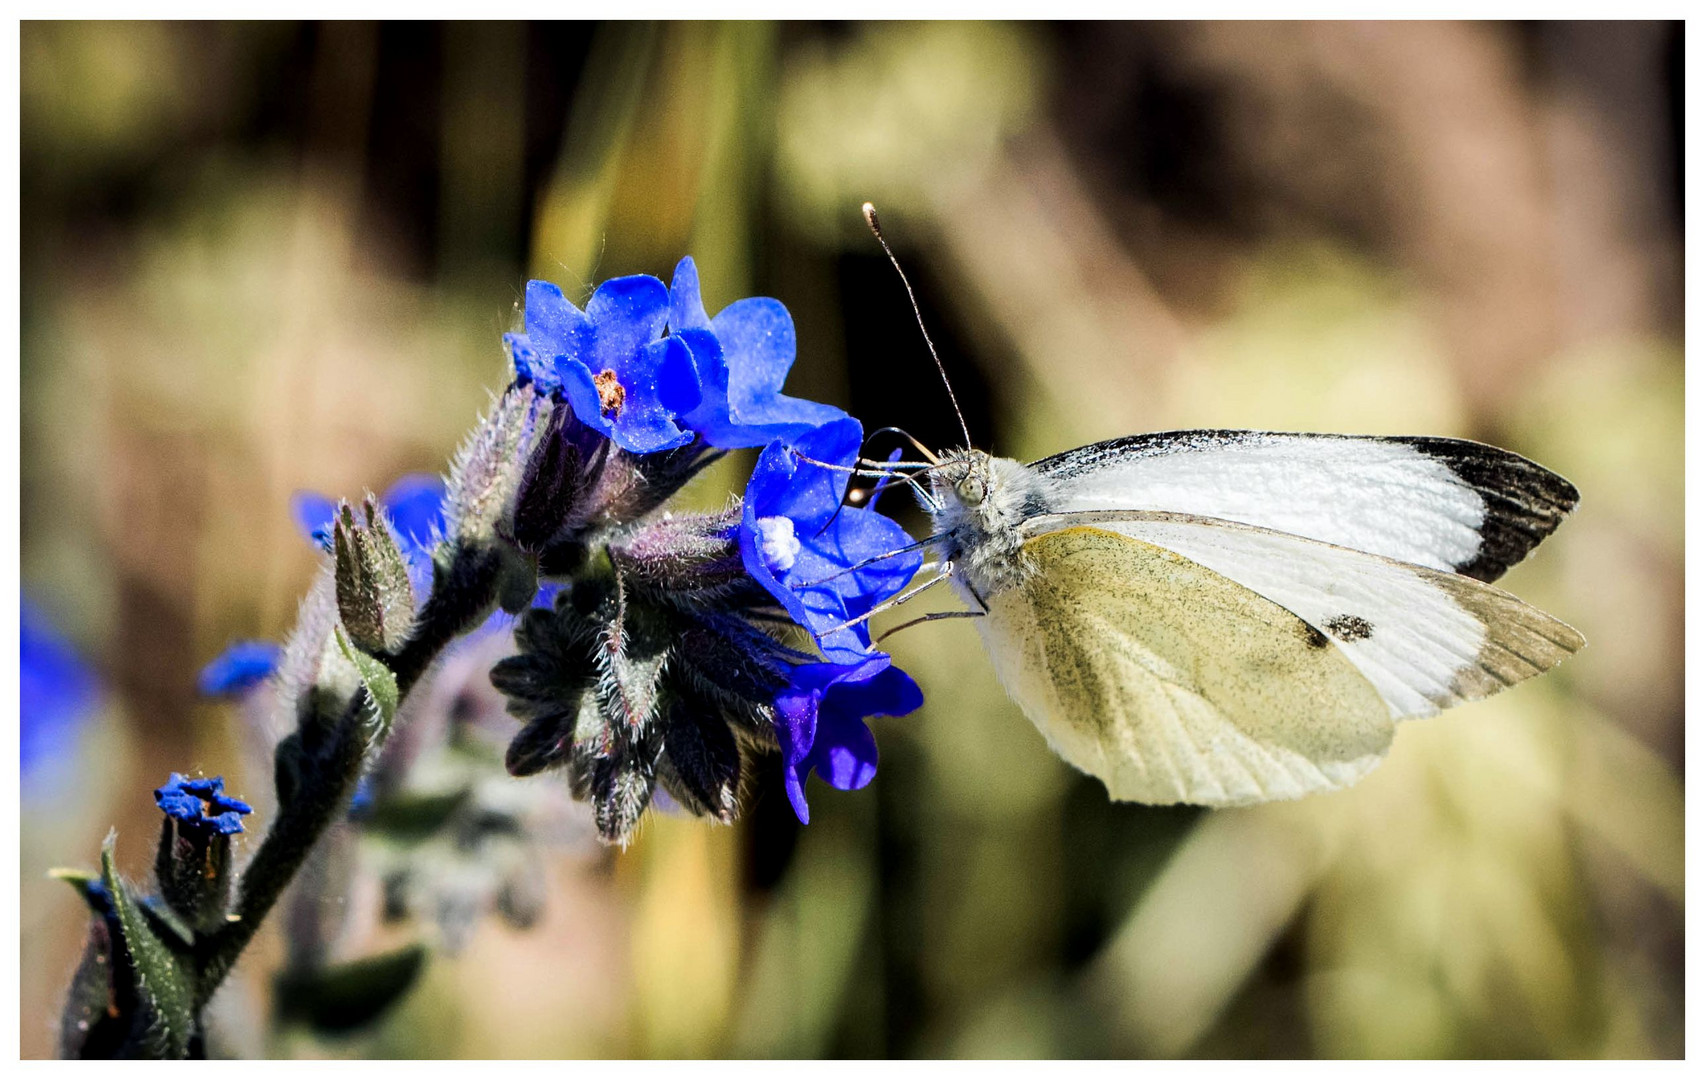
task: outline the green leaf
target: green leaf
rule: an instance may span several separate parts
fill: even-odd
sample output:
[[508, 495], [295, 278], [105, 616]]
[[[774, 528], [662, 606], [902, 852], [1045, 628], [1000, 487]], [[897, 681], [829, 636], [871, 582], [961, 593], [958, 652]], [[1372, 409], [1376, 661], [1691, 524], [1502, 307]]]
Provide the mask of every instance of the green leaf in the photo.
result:
[[372, 1022], [396, 1004], [412, 988], [424, 967], [429, 951], [418, 943], [387, 953], [321, 969], [282, 973], [278, 978], [276, 999], [280, 1020], [306, 1024], [322, 1034], [345, 1034]]
[[379, 729], [374, 741], [382, 740], [392, 721], [399, 703], [400, 693], [395, 676], [383, 662], [355, 647], [339, 628], [337, 636], [337, 641], [344, 654], [356, 667], [378, 714]]
[[102, 880], [111, 898], [123, 938], [122, 942], [136, 976], [140, 996], [151, 1008], [155, 1023], [149, 1050], [158, 1057], [182, 1059], [188, 1056], [195, 1023], [191, 981], [174, 954], [152, 929], [149, 920], [116, 872], [114, 856], [116, 833], [109, 833], [102, 850]]

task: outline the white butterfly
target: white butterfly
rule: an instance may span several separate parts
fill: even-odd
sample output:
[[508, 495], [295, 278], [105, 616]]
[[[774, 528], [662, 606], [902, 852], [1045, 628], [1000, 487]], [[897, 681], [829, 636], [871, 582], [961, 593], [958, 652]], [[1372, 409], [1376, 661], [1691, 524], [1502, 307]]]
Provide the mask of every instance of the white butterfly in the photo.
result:
[[1104, 781], [1112, 798], [1150, 803], [1249, 804], [1347, 786], [1367, 773], [1388, 751], [1396, 722], [1482, 698], [1553, 666], [1584, 643], [1575, 630], [1489, 584], [1555, 528], [1578, 500], [1569, 482], [1513, 453], [1465, 440], [1190, 430], [1138, 436], [1087, 446], [1028, 465], [976, 451], [951, 451], [929, 470], [936, 547], [956, 589], [972, 608], [1000, 680], [1062, 758]]
[[[1465, 440], [1209, 430], [1140, 435], [1086, 446], [1027, 465], [970, 449], [929, 456], [927, 508], [944, 574], [891, 603], [948, 579], [971, 609], [1002, 683], [1063, 759], [1102, 780], [1115, 800], [1242, 806], [1344, 787], [1366, 775], [1388, 752], [1397, 722], [1483, 698], [1554, 666], [1585, 643], [1574, 629], [1490, 584], [1554, 530], [1579, 499], [1569, 482], [1515, 453]], [[868, 202], [866, 220], [905, 281]]]

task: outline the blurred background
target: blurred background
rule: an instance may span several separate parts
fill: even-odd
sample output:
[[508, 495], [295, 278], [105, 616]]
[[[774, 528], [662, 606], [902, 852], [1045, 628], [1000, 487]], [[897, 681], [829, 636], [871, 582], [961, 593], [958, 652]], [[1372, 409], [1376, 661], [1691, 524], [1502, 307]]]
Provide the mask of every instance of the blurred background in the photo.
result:
[[[1551, 676], [1400, 731], [1388, 763], [1347, 793], [1229, 813], [1121, 805], [1057, 760], [998, 687], [971, 626], [938, 622], [890, 640], [929, 700], [917, 715], [876, 721], [881, 774], [858, 794], [812, 785], [813, 825], [797, 826], [773, 770], [733, 829], [655, 813], [627, 852], [602, 852], [570, 820], [534, 855], [542, 899], [534, 919], [379, 919], [390, 898], [348, 876], [308, 897], [338, 923], [319, 945], [345, 957], [416, 937], [442, 946], [394, 1015], [339, 1037], [273, 1021], [271, 976], [298, 945], [280, 917], [217, 1003], [226, 1052], [302, 1056], [1678, 1056], [1682, 1050], [1682, 33], [1679, 24], [469, 25], [24, 23], [22, 30], [22, 563], [27, 635], [62, 672], [48, 706], [25, 709], [21, 1030], [25, 1056], [47, 1056], [87, 916], [49, 867], [92, 864], [110, 824], [127, 873], [145, 875], [159, 819], [150, 794], [171, 769], [224, 773], [232, 792], [268, 801], [267, 723], [196, 695], [196, 671], [234, 638], [283, 638], [316, 563], [288, 513], [293, 490], [351, 496], [442, 465], [507, 375], [498, 335], [517, 324], [523, 282], [543, 276], [582, 300], [598, 280], [697, 258], [710, 311], [744, 295], [775, 295], [794, 313], [802, 347], [788, 389], [949, 446], [958, 432], [899, 285], [858, 216], [871, 198], [913, 278], [978, 445], [1024, 459], [1135, 431], [1199, 426], [1458, 435], [1510, 446], [1574, 480], [1583, 505], [1508, 585], [1582, 630], [1590, 646]], [[716, 506], [743, 483], [750, 455], [723, 463], [688, 496]]]

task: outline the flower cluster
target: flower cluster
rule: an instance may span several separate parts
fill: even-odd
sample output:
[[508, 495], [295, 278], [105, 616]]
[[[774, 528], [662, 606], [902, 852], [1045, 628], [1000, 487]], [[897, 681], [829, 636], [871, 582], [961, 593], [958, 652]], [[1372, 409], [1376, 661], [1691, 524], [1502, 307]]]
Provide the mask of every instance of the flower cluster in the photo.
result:
[[[778, 301], [754, 297], [707, 315], [693, 261], [682, 259], [669, 286], [646, 275], [606, 281], [581, 310], [546, 282], [529, 283], [523, 331], [505, 338], [515, 375], [453, 461], [446, 480], [413, 476], [358, 504], [298, 495], [294, 516], [326, 556], [285, 646], [241, 641], [204, 668], [199, 685], [285, 733], [272, 750], [273, 820], [238, 870], [233, 849], [252, 807], [225, 793], [222, 778], [175, 774], [153, 794], [163, 816], [150, 885], [121, 878], [110, 834], [97, 873], [60, 872], [90, 906], [89, 942], [67, 995], [61, 1046], [69, 1056], [189, 1058], [207, 1050], [206, 1006], [293, 881], [334, 882], [341, 838], [371, 836], [392, 855], [380, 867], [387, 919], [421, 915], [437, 923], [439, 944], [453, 950], [488, 911], [526, 926], [543, 902], [539, 865], [552, 817], [531, 792], [581, 799], [602, 842], [627, 843], [654, 800], [729, 822], [753, 783], [779, 780], [802, 822], [811, 773], [844, 790], [868, 785], [878, 762], [868, 717], [906, 714], [922, 704], [918, 686], [873, 646], [867, 619], [903, 589], [922, 563], [917, 544], [873, 505], [846, 505], [849, 479], [861, 471], [862, 427], [839, 409], [781, 393], [797, 347], [791, 317]], [[320, 920], [320, 896], [295, 890], [278, 1011], [332, 1032], [368, 1022], [397, 1001], [419, 973], [423, 945], [347, 960], [332, 957], [339, 934]], [[93, 680], [33, 635], [25, 609], [25, 729], [87, 710]], [[665, 504], [710, 463], [739, 447], [761, 450], [742, 498], [721, 513], [672, 513]], [[507, 780], [553, 769], [567, 774], [567, 788]]]
[[[780, 302], [762, 297], [737, 301], [711, 319], [702, 305], [696, 268], [689, 257], [677, 266], [671, 286], [642, 275], [600, 285], [583, 312], [547, 282], [531, 282], [526, 293], [525, 333], [506, 337], [519, 385], [532, 385], [558, 404], [522, 483], [516, 515], [517, 542], [536, 557], [540, 575], [566, 583], [552, 606], [527, 612], [517, 628], [517, 655], [496, 665], [491, 676], [525, 726], [509, 747], [508, 768], [519, 776], [562, 765], [576, 794], [592, 803], [601, 834], [612, 843], [626, 841], [658, 787], [692, 812], [730, 821], [755, 755], [780, 748], [786, 789], [800, 820], [809, 818], [803, 784], [813, 770], [838, 789], [862, 788], [876, 773], [876, 747], [864, 718], [909, 713], [922, 703], [916, 684], [874, 651], [864, 617], [907, 585], [922, 559], [904, 531], [873, 508], [842, 505], [864, 436], [859, 422], [833, 407], [781, 394], [797, 346], [791, 318]], [[739, 506], [714, 516], [651, 513], [721, 449], [764, 447]]]
[[[524, 726], [508, 748], [507, 768], [518, 777], [561, 766], [575, 795], [590, 802], [603, 838], [625, 843], [659, 785], [680, 807], [723, 820], [733, 819], [744, 780], [762, 755], [780, 749], [783, 785], [801, 821], [809, 820], [804, 784], [813, 771], [840, 790], [862, 788], [875, 776], [877, 751], [865, 718], [910, 713], [922, 703], [917, 685], [872, 646], [867, 617], [906, 586], [923, 560], [916, 543], [873, 505], [844, 504], [863, 441], [862, 425], [839, 409], [781, 393], [797, 349], [792, 319], [776, 299], [748, 297], [708, 316], [694, 261], [684, 258], [668, 286], [645, 274], [606, 281], [581, 309], [546, 281], [527, 284], [523, 332], [504, 335], [515, 379], [506, 399], [531, 394], [514, 490], [491, 526], [502, 547], [529, 567], [532, 602], [515, 626], [515, 655], [498, 663], [490, 676]], [[375, 503], [417, 596], [429, 598], [456, 511], [437, 478], [410, 476]], [[734, 448], [762, 448], [739, 506], [712, 516], [663, 512], [664, 503], [707, 464]], [[241, 642], [203, 671], [208, 692], [241, 692], [269, 673], [278, 653]], [[303, 493], [293, 500], [297, 523], [323, 550], [333, 551], [340, 530], [338, 505], [325, 497]], [[484, 627], [511, 625], [501, 610]]]

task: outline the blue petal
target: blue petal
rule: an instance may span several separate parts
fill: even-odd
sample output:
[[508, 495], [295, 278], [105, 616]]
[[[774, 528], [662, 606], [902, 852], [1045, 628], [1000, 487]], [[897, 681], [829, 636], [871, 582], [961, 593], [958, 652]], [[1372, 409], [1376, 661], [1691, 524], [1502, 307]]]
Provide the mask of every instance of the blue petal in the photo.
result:
[[275, 643], [267, 641], [240, 641], [234, 643], [202, 669], [198, 678], [198, 690], [202, 695], [212, 697], [239, 696], [266, 680], [276, 669], [283, 650]]
[[435, 535], [443, 534], [445, 523], [442, 507], [445, 490], [443, 479], [434, 474], [414, 473], [403, 476], [389, 488], [380, 500], [392, 524], [407, 543], [418, 548], [430, 546]]
[[921, 707], [924, 699], [921, 690], [906, 672], [890, 665], [885, 665], [872, 673], [857, 679], [848, 679], [835, 684], [826, 695], [823, 711], [836, 717], [903, 716]]
[[805, 779], [815, 770], [836, 789], [853, 790], [864, 787], [875, 777], [878, 755], [874, 737], [863, 718], [878, 715], [903, 715], [922, 705], [922, 693], [906, 673], [891, 666], [891, 658], [878, 652], [856, 663], [801, 664], [790, 670], [788, 686], [776, 696], [776, 733], [784, 755], [784, 781], [788, 796], [801, 822], [810, 821], [804, 790]]
[[643, 373], [630, 385], [624, 385], [625, 397], [621, 409], [612, 419], [615, 443], [635, 453], [643, 454], [680, 446], [692, 441], [693, 433], [676, 423], [677, 412], [665, 405], [662, 399], [665, 385], [674, 400], [696, 402], [696, 378], [687, 348], [675, 338], [655, 343], [643, 350], [633, 369]]
[[[896, 474], [890, 472], [880, 478], [873, 488], [865, 506], [871, 510], [876, 510], [878, 501], [894, 479]], [[886, 460], [890, 464], [900, 460], [904, 449], [897, 447], [891, 452]]]
[[161, 790], [156, 792], [157, 807], [169, 816], [184, 821], [191, 822], [200, 821], [203, 805], [200, 799], [182, 792], [169, 792]]
[[647, 369], [654, 373], [657, 402], [673, 416], [681, 416], [691, 411], [700, 403], [701, 395], [698, 373], [695, 367], [693, 354], [687, 343], [679, 337], [672, 336], [646, 347], [644, 361]]
[[829, 520], [841, 503], [850, 474], [838, 466], [850, 466], [862, 441], [862, 429], [857, 420], [849, 417], [821, 426], [796, 440], [791, 449], [778, 440], [764, 450], [748, 484], [747, 499], [760, 518], [779, 515], [793, 519], [801, 535], [814, 532]]
[[176, 780], [177, 787], [181, 790], [202, 799], [210, 799], [218, 795], [223, 788], [223, 777], [181, 778], [181, 774], [171, 774]]
[[729, 361], [730, 375], [729, 397], [731, 406], [737, 416], [779, 392], [796, 357], [796, 334], [790, 314], [779, 301], [764, 296], [736, 301], [712, 319], [712, 326]]
[[727, 420], [734, 436], [723, 435], [725, 445], [761, 445], [769, 438], [795, 439], [809, 430], [846, 416], [842, 410], [827, 404], [784, 396], [779, 393], [796, 355], [796, 336], [791, 316], [780, 302], [767, 298], [752, 298], [734, 302], [712, 321], [724, 355], [728, 381]]
[[206, 818], [205, 820], [216, 832], [226, 835], [233, 835], [244, 831], [244, 827], [238, 812], [229, 812]]
[[826, 715], [821, 722], [812, 754], [813, 767], [831, 786], [841, 790], [858, 790], [868, 785], [877, 773], [878, 751], [874, 735], [863, 721], [857, 718], [837, 717], [832, 722]]
[[661, 281], [648, 275], [633, 275], [606, 281], [597, 288], [588, 304], [586, 315], [595, 327], [592, 356], [587, 365], [595, 373], [612, 369], [625, 386], [642, 349], [660, 337], [669, 315], [669, 293]]
[[336, 516], [336, 502], [318, 493], [305, 491], [299, 491], [292, 494], [290, 501], [292, 516], [301, 532], [312, 541], [323, 548], [329, 549], [331, 541], [331, 532]]
[[243, 800], [221, 794], [216, 794], [210, 801], [214, 810], [224, 813], [233, 813], [245, 815], [252, 813], [252, 807]]
[[[794, 620], [812, 632], [828, 658], [849, 663], [865, 655], [869, 642], [868, 624], [831, 629], [865, 614], [906, 586], [922, 562], [921, 551], [890, 554], [911, 545], [911, 537], [893, 521], [871, 510], [840, 506], [849, 475], [836, 467], [855, 461], [863, 432], [855, 419], [847, 418], [811, 431], [796, 443], [797, 454], [778, 441], [764, 450], [747, 486], [739, 545], [747, 571], [775, 597]], [[757, 520], [777, 516], [792, 519], [801, 549], [787, 573], [778, 575], [763, 557], [762, 533]], [[876, 560], [854, 572], [846, 570], [867, 560]]]
[[603, 415], [601, 399], [592, 373], [584, 363], [564, 357], [557, 357], [556, 372], [565, 397], [578, 420], [609, 438], [615, 439], [615, 428], [610, 419]]
[[556, 377], [552, 357], [539, 354], [525, 334], [505, 333], [502, 339], [509, 350], [517, 381], [521, 385], [533, 384], [543, 393], [549, 393], [558, 388], [559, 384]]
[[606, 417], [593, 373], [584, 364], [559, 357], [557, 368], [565, 396], [578, 419], [632, 453], [643, 454], [676, 447], [692, 441], [693, 433], [680, 427], [675, 420], [678, 410], [668, 407], [662, 398], [689, 409], [697, 403], [698, 378], [688, 346], [676, 338], [656, 341], [641, 349], [617, 376], [623, 391], [620, 409]]
[[694, 261], [691, 256], [686, 256], [678, 263], [671, 281], [670, 296], [669, 328], [676, 333], [688, 330], [708, 330], [712, 324], [702, 303], [699, 278]]
[[541, 280], [528, 281], [525, 292], [525, 329], [531, 347], [540, 355], [555, 357], [566, 356], [584, 361], [589, 360], [593, 334], [593, 322], [573, 304], [566, 299], [557, 285]]
[[804, 779], [809, 773], [808, 768], [803, 776], [798, 766], [789, 765], [784, 768], [784, 784], [786, 793], [799, 821], [803, 824], [809, 824], [809, 809], [804, 792]]

